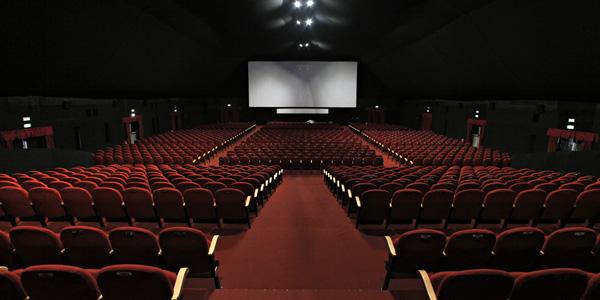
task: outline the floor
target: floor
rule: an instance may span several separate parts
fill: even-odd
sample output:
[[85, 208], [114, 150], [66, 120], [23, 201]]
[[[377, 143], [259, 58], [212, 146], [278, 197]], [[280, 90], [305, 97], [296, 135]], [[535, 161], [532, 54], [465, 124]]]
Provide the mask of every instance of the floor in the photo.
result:
[[263, 289], [343, 289], [351, 287], [357, 289], [379, 289], [385, 275], [383, 265], [386, 258], [385, 241], [381, 237], [363, 235], [356, 230], [344, 211], [327, 189], [321, 175], [287, 175], [254, 222], [252, 229], [240, 235], [224, 236], [218, 249], [222, 263], [221, 275], [223, 287]]
[[[288, 172], [279, 186], [259, 213], [258, 217], [253, 219], [251, 229], [247, 230], [235, 225], [229, 225], [223, 229], [212, 231], [221, 235], [217, 248], [217, 258], [220, 262], [219, 275], [223, 289], [211, 291], [188, 288], [186, 299], [421, 299], [409, 296], [421, 288], [414, 282], [392, 286], [394, 292], [380, 291], [385, 275], [384, 263], [388, 256], [384, 238], [380, 235], [366, 234], [355, 229], [353, 221], [325, 185], [322, 174], [300, 174]], [[394, 161], [386, 157], [385, 165], [396, 165]], [[218, 163], [218, 159], [214, 158], [208, 163]]]

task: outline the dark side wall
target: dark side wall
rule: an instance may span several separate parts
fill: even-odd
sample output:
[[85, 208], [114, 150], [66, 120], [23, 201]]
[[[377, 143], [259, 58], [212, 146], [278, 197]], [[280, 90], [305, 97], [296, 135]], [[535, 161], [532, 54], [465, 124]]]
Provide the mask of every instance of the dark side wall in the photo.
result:
[[[357, 109], [340, 108], [331, 110], [329, 115], [277, 115], [274, 108], [249, 108], [247, 99], [239, 97], [231, 98], [205, 97], [201, 99], [176, 98], [139, 100], [135, 99], [84, 99], [39, 97], [0, 97], [0, 131], [22, 128], [22, 116], [30, 116], [34, 127], [53, 125], [55, 132], [55, 143], [57, 148], [78, 149], [75, 138], [75, 128], [79, 128], [82, 144], [81, 150], [92, 151], [105, 146], [120, 143], [125, 139], [125, 132], [121, 119], [129, 115], [132, 108], [136, 108], [136, 114], [144, 116], [144, 131], [147, 136], [171, 130], [170, 114], [176, 105], [182, 116], [183, 128], [190, 128], [200, 124], [219, 122], [221, 109], [228, 103], [240, 108], [240, 121], [262, 124], [272, 121], [331, 121], [342, 124], [367, 121], [366, 109], [378, 104], [385, 112], [386, 122], [417, 128], [421, 126], [421, 114], [429, 107], [433, 115], [432, 131], [456, 138], [466, 138], [466, 120], [473, 116], [475, 109], [480, 110], [480, 117], [488, 121], [484, 145], [512, 153], [532, 153], [545, 152], [547, 147], [546, 129], [553, 127], [564, 128], [568, 117], [576, 118], [576, 130], [600, 132], [600, 104], [591, 102], [514, 100], [481, 101], [429, 100], [400, 100], [389, 97], [359, 97]], [[594, 144], [594, 150], [600, 150], [599, 144]]]
[[[22, 128], [22, 117], [27, 116], [31, 117], [33, 127], [53, 125], [55, 144], [57, 148], [93, 151], [108, 145], [120, 143], [125, 139], [125, 130], [121, 120], [130, 114], [131, 109], [136, 109], [136, 115], [143, 115], [144, 134], [147, 136], [171, 130], [171, 120], [170, 114], [176, 105], [182, 116], [182, 128], [189, 128], [200, 124], [216, 122], [219, 120], [216, 106], [217, 100], [200, 101], [188, 99], [159, 99], [145, 100], [99, 99], [52, 98], [44, 97], [5, 97], [0, 99], [0, 131], [18, 129]], [[77, 146], [75, 134], [78, 127], [81, 139], [81, 149]]]
[[[546, 152], [548, 140], [546, 134], [547, 128], [565, 128], [567, 119], [576, 118], [576, 130], [600, 132], [600, 104], [591, 102], [553, 101], [533, 101], [529, 100], [519, 101], [512, 100], [490, 101], [415, 100], [403, 100], [396, 106], [385, 107], [386, 113], [386, 120], [390, 123], [403, 124], [412, 128], [420, 128], [421, 124], [420, 116], [429, 106], [433, 115], [432, 128], [434, 132], [447, 135], [456, 138], [466, 138], [466, 119], [474, 117], [474, 110], [480, 110], [480, 119], [487, 119], [487, 124], [484, 145], [512, 153], [525, 153]], [[599, 150], [598, 144], [594, 144], [594, 150]]]
[[17, 150], [12, 150], [0, 149], [0, 173], [7, 173], [24, 172], [32, 170], [49, 170], [58, 167], [70, 168], [77, 166], [83, 166], [88, 167], [94, 165], [93, 155], [89, 152], [76, 150], [64, 149], [39, 149]]

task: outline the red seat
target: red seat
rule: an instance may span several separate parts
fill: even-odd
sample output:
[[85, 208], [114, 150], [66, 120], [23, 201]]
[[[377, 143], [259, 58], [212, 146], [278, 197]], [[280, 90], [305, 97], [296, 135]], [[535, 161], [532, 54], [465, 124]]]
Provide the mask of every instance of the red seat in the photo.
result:
[[593, 226], [594, 222], [600, 215], [600, 190], [586, 190], [579, 194], [575, 202], [575, 208], [572, 213], [570, 219], [577, 220], [585, 222], [589, 226]]
[[507, 187], [504, 183], [498, 182], [492, 182], [482, 186], [482, 191], [486, 194], [487, 194], [492, 191], [499, 189], [506, 189]]
[[416, 229], [405, 233], [396, 238], [392, 241], [391, 237], [385, 237], [388, 243], [389, 259], [386, 265], [387, 272], [383, 288], [384, 290], [388, 288], [390, 279], [394, 278], [411, 277], [415, 277], [418, 270], [435, 270], [438, 266], [441, 260], [444, 247], [446, 243], [446, 237], [443, 232], [437, 230], [423, 229]]
[[72, 187], [61, 190], [61, 196], [66, 210], [69, 215], [74, 218], [74, 222], [80, 219], [84, 220], [95, 219], [97, 218], [93, 203], [92, 197], [90, 193], [86, 189], [77, 187]]
[[544, 221], [556, 223], [557, 222], [561, 222], [571, 215], [577, 196], [578, 196], [578, 192], [574, 190], [566, 189], [560, 189], [549, 193], [546, 198], [543, 211], [540, 219]]
[[12, 269], [15, 262], [14, 255], [14, 248], [10, 240], [9, 236], [6, 232], [0, 231], [0, 266], [3, 266]]
[[585, 272], [575, 269], [549, 269], [547, 270], [536, 271], [523, 274], [516, 274], [513, 290], [510, 296], [509, 300], [529, 300], [533, 299], [556, 300], [580, 300], [587, 287], [588, 278]]
[[540, 260], [539, 265], [544, 268], [582, 268], [591, 256], [591, 252], [595, 245], [596, 241], [596, 234], [594, 230], [583, 227], [570, 227], [557, 230], [553, 232], [548, 236], [542, 249], [543, 254]]
[[237, 189], [243, 192], [245, 197], [246, 197], [250, 196], [252, 200], [251, 203], [251, 209], [256, 212], [256, 215], [258, 215], [258, 199], [257, 201], [258, 194], [258, 190], [256, 190], [252, 184], [244, 182], [235, 182], [231, 184], [230, 183], [229, 187], [235, 189]]
[[355, 198], [356, 196], [360, 197], [365, 191], [373, 189], [377, 189], [377, 185], [370, 183], [361, 183], [353, 186], [351, 190], [349, 195], [352, 195], [352, 197], [345, 198], [348, 202], [343, 201], [341, 205], [346, 205], [344, 204], [348, 203], [348, 213], [353, 212], [355, 211], [356, 207], [356, 203]]
[[163, 254], [165, 260], [166, 268], [174, 272], [184, 267], [190, 270], [189, 276], [194, 277], [213, 278], [216, 289], [221, 287], [216, 272], [217, 265], [214, 254], [218, 236], [214, 236], [211, 241], [202, 231], [191, 228], [178, 227], [176, 228], [169, 228], [162, 231], [159, 235], [159, 241]]
[[358, 229], [359, 224], [363, 223], [370, 224], [381, 224], [387, 218], [390, 208], [390, 193], [381, 189], [371, 189], [363, 192], [361, 196], [356, 198], [358, 210], [356, 222], [356, 226]]
[[0, 295], [2, 295], [2, 299], [7, 300], [23, 300], [27, 298], [27, 297], [21, 283], [21, 280], [18, 274], [4, 270], [0, 269]]
[[104, 187], [100, 187], [95, 189], [91, 192], [93, 198], [96, 211], [98, 216], [102, 218], [104, 224], [108, 220], [128, 220], [127, 215], [125, 211], [123, 200], [121, 193], [117, 190], [112, 188]]
[[452, 211], [450, 215], [449, 223], [470, 223], [474, 225], [476, 220], [479, 216], [481, 210], [484, 197], [484, 193], [480, 190], [463, 190], [455, 193], [452, 203]]
[[459, 270], [483, 268], [487, 265], [491, 257], [496, 238], [495, 234], [489, 230], [477, 229], [471, 229], [469, 230], [463, 230], [453, 233], [448, 239], [444, 252], [445, 256], [443, 260], [441, 268], [444, 270]]
[[125, 189], [124, 185], [118, 182], [104, 182], [98, 186], [101, 187], [105, 187], [114, 189], [120, 192], [121, 192]]
[[508, 188], [510, 189], [516, 193], [518, 193], [522, 191], [531, 189], [534, 187], [527, 183], [523, 182], [519, 182], [514, 184], [513, 184]]
[[48, 182], [47, 185], [48, 187], [57, 190], [55, 191], [59, 191], [63, 189], [68, 187], [72, 187], [72, 185], [70, 183], [61, 181], [50, 181], [52, 182]]
[[419, 190], [409, 189], [402, 189], [397, 191], [392, 195], [390, 212], [387, 221], [386, 226], [389, 224], [405, 223], [407, 222], [415, 224], [419, 216], [419, 213], [422, 201], [422, 194]]
[[177, 189], [182, 193], [183, 193], [187, 190], [193, 188], [199, 188], [202, 186], [199, 184], [194, 182], [188, 181], [184, 182], [182, 182], [177, 184]]
[[496, 268], [511, 272], [520, 272], [532, 270], [537, 262], [540, 252], [545, 241], [545, 236], [543, 231], [539, 229], [531, 227], [521, 227], [507, 230], [497, 235], [496, 243], [494, 247], [492, 260], [490, 265]]
[[242, 222], [247, 224], [249, 229], [251, 226], [249, 213], [250, 197], [245, 197], [242, 191], [230, 188], [224, 188], [218, 190], [215, 195], [215, 200], [216, 200], [218, 216], [225, 223], [238, 223]]
[[477, 300], [481, 299], [490, 300], [506, 300], [510, 294], [512, 289], [514, 279], [509, 273], [497, 270], [480, 269], [470, 270], [454, 272], [441, 272], [434, 274], [431, 278], [431, 282], [438, 299], [448, 299]]
[[557, 185], [553, 183], [542, 183], [537, 185], [533, 188], [543, 190], [547, 193], [549, 193], [558, 189], [558, 185]]
[[195, 222], [214, 222], [219, 224], [217, 219], [216, 208], [216, 203], [213, 196], [212, 192], [210, 190], [201, 188], [188, 189], [184, 194], [184, 202], [185, 200], [187, 214], [190, 219]]
[[65, 262], [62, 254], [63, 246], [59, 239], [57, 234], [45, 228], [30, 226], [18, 226], [13, 228], [9, 231], [10, 239], [18, 256], [25, 266], [39, 265], [44, 264], [61, 264]]
[[600, 274], [597, 274], [592, 276], [589, 280], [587, 288], [582, 300], [595, 300], [600, 299]]
[[219, 182], [212, 181], [214, 182], [209, 182], [203, 185], [202, 187], [209, 190], [214, 194], [212, 195], [216, 195], [216, 192], [221, 189], [227, 188], [228, 187], [224, 184]]
[[514, 206], [511, 215], [511, 223], [514, 221], [521, 222], [525, 221], [531, 224], [539, 217], [543, 209], [543, 207], [546, 197], [546, 191], [539, 189], [532, 189], [518, 193], [514, 202]]
[[121, 264], [137, 264], [155, 266], [161, 266], [161, 262], [159, 254], [160, 250], [159, 244], [156, 236], [150, 231], [146, 229], [134, 227], [120, 227], [110, 231], [109, 235], [109, 239], [113, 249], [116, 261]]
[[29, 180], [21, 183], [21, 187], [27, 190], [28, 191], [34, 188], [41, 187], [47, 187], [47, 185], [41, 182], [33, 180]]
[[42, 266], [35, 266], [26, 268], [21, 274], [21, 281], [30, 299], [45, 299], [50, 300], [57, 299], [74, 300], [78, 299], [85, 300], [96, 300], [100, 298], [100, 293], [94, 277], [87, 271], [77, 267], [62, 265], [44, 265]]
[[424, 194], [425, 194], [430, 190], [430, 186], [428, 184], [421, 182], [416, 182], [409, 184], [404, 188], [411, 189], [415, 189], [420, 191]]
[[35, 210], [38, 216], [43, 217], [47, 225], [49, 220], [64, 220], [66, 217], [66, 213], [63, 206], [62, 199], [58, 190], [51, 188], [45, 188], [35, 188], [29, 191], [29, 198], [32, 203]]
[[170, 221], [187, 222], [183, 198], [183, 196], [179, 190], [171, 188], [163, 188], [154, 191], [154, 195], [153, 196], [156, 207], [157, 214], [160, 219], [161, 223]]
[[586, 191], [591, 190], [600, 190], [600, 182], [595, 182], [597, 183], [594, 183], [587, 185], [585, 189]]
[[15, 187], [21, 187], [18, 183], [11, 181], [1, 181], [1, 178], [0, 180], [0, 187], [6, 187], [4, 186]]
[[156, 221], [156, 213], [154, 208], [154, 204], [151, 192], [149, 190], [141, 188], [126, 188], [122, 193], [125, 206], [127, 213], [131, 220], [132, 225], [137, 221]]
[[72, 185], [75, 187], [83, 188], [89, 192], [98, 187], [97, 183], [96, 183], [92, 181], [87, 181], [83, 180], [85, 181], [80, 181]]
[[508, 219], [511, 213], [515, 199], [516, 194], [513, 190], [509, 189], [496, 189], [486, 194], [482, 206], [482, 210], [480, 216], [479, 215], [480, 222], [494, 222], [499, 223], [503, 225], [505, 220]]
[[395, 183], [391, 182], [393, 183], [387, 183], [380, 186], [380, 190], [381, 189], [388, 191], [392, 196], [396, 191], [403, 189], [403, 187], [401, 184]]
[[585, 187], [585, 185], [581, 183], [575, 182], [569, 182], [571, 183], [566, 183], [560, 186], [559, 189], [569, 189], [577, 191], [579, 193], [583, 191]]
[[228, 178], [221, 178], [216, 181], [224, 184], [229, 187], [232, 184], [236, 182], [234, 179]]
[[0, 203], [2, 204], [2, 208], [6, 215], [16, 218], [15, 223], [19, 224], [18, 223], [21, 218], [26, 218], [30, 219], [33, 218], [37, 219], [36, 214], [28, 198], [28, 192], [23, 189], [15, 187], [2, 187], [0, 190]]
[[60, 234], [61, 241], [65, 249], [65, 253], [70, 263], [81, 268], [98, 269], [113, 263], [111, 255], [112, 249], [107, 234], [103, 231], [97, 228], [80, 226], [70, 226], [63, 229]]
[[180, 299], [177, 297], [173, 297], [175, 284], [177, 279], [174, 273], [150, 266], [130, 265], [117, 265], [105, 267], [99, 271], [97, 278], [97, 283], [104, 299], [111, 300], [155, 300]]

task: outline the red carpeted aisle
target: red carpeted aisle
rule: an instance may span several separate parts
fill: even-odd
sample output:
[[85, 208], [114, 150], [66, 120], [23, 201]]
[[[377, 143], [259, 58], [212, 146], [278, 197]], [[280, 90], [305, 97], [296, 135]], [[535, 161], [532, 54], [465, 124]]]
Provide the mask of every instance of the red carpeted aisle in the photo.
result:
[[355, 229], [353, 224], [325, 186], [322, 175], [285, 175], [283, 183], [277, 189], [253, 223], [252, 228], [246, 232], [222, 236], [217, 252], [221, 264], [220, 275], [224, 289], [360, 289], [377, 290], [381, 288], [385, 273], [383, 265], [386, 258], [385, 243], [382, 237], [364, 235]]

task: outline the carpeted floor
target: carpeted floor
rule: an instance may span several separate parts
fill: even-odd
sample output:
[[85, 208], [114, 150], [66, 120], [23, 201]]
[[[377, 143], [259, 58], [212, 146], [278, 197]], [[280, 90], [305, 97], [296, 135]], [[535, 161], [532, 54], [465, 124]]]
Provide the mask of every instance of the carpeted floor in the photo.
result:
[[283, 182], [269, 200], [253, 223], [251, 229], [245, 232], [222, 236], [217, 249], [217, 255], [221, 263], [220, 275], [223, 287], [230, 289], [380, 289], [385, 273], [383, 265], [387, 255], [383, 237], [363, 235], [358, 231], [323, 183], [322, 175], [286, 175]]
[[[186, 299], [380, 299], [421, 299], [422, 290], [418, 282], [411, 281], [401, 284], [392, 284], [391, 288], [394, 292], [380, 291], [385, 275], [384, 262], [387, 258], [385, 239], [380, 235], [368, 235], [356, 230], [353, 222], [326, 187], [321, 173], [303, 174], [289, 172], [284, 175], [283, 182], [252, 221], [252, 228], [248, 230], [238, 225], [228, 225], [212, 233], [221, 235], [215, 255], [220, 262], [219, 274], [223, 290], [205, 290], [203, 284], [188, 284]], [[399, 164], [365, 141], [378, 154], [384, 154], [384, 166], [394, 166]], [[214, 157], [208, 164], [218, 164], [218, 158]], [[233, 147], [250, 134], [229, 147]]]

